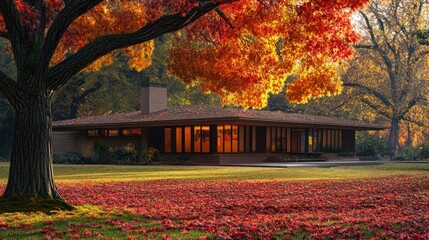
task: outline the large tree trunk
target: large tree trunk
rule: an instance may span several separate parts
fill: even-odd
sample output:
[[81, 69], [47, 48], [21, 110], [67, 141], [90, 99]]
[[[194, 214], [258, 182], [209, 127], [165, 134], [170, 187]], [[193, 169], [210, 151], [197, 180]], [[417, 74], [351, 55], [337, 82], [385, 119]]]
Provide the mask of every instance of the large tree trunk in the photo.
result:
[[397, 119], [392, 119], [391, 122], [389, 138], [388, 143], [388, 148], [389, 154], [391, 157], [395, 156], [398, 152], [399, 134], [399, 120]]
[[21, 197], [41, 197], [47, 199], [61, 199], [53, 180], [53, 168], [51, 144], [52, 119], [51, 118], [51, 97], [46, 94], [42, 95], [36, 95], [33, 93], [23, 94], [16, 104], [15, 109], [16, 122], [14, 142], [12, 150], [8, 184], [2, 198], [7, 198], [16, 196]]

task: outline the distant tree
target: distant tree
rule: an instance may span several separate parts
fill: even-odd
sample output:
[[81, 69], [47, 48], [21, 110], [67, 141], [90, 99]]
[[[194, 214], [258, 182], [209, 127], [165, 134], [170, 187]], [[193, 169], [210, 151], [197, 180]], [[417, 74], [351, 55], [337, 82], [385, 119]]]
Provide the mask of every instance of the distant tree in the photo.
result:
[[50, 0], [0, 0], [0, 37], [10, 42], [17, 72], [15, 78], [0, 70], [0, 90], [15, 109], [16, 123], [8, 183], [2, 198], [18, 197], [27, 200], [36, 196], [45, 199], [61, 199], [53, 181], [51, 140], [52, 122], [51, 102], [53, 94], [86, 67], [95, 69], [111, 64], [114, 50], [122, 48], [130, 57], [128, 64], [138, 71], [150, 66], [154, 39], [166, 33], [178, 31], [187, 27], [179, 41], [170, 52], [169, 65], [177, 75], [191, 83], [198, 80], [204, 91], [211, 91], [223, 96], [223, 100], [232, 100], [245, 106], [266, 104], [266, 93], [281, 91], [285, 77], [297, 68], [300, 78], [289, 86], [288, 95], [297, 101], [304, 101], [308, 98], [338, 93], [341, 89], [341, 84], [335, 73], [335, 63], [353, 53], [351, 45], [358, 40], [358, 34], [352, 30], [350, 15], [365, 4], [368, 0], [301, 1], [273, 0], [264, 1], [239, 0], [162, 0], [130, 1], [76, 0], [72, 1]]
[[102, 67], [96, 71], [88, 71], [77, 74], [72, 81], [68, 82], [65, 86], [56, 93], [53, 99], [53, 115], [55, 120], [69, 119], [79, 117], [127, 111], [137, 110], [140, 102], [139, 93], [140, 77], [137, 71], [128, 66], [126, 57], [122, 54], [118, 54], [114, 57], [115, 61], [111, 65]]
[[374, 114], [378, 117], [389, 121], [390, 129], [388, 144], [390, 155], [395, 155], [398, 151], [401, 124], [408, 122], [422, 126], [427, 126], [428, 113], [429, 71], [427, 64], [429, 60], [429, 47], [421, 45], [415, 34], [429, 13], [428, 2], [424, 0], [410, 0], [382, 1], [374, 0], [365, 11], [360, 11], [359, 30], [363, 35], [362, 41], [356, 46], [357, 52], [356, 56], [349, 62], [349, 66], [344, 74], [344, 85], [350, 96], [355, 96], [348, 99], [348, 104], [360, 108], [363, 114]]

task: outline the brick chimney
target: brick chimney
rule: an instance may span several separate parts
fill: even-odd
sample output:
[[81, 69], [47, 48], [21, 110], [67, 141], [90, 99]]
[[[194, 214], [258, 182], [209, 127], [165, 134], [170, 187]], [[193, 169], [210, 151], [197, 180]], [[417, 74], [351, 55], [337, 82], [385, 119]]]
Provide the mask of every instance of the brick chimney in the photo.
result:
[[143, 83], [142, 81], [141, 94], [141, 110], [142, 114], [147, 114], [160, 111], [167, 109], [167, 90], [165, 85], [149, 83], [144, 81]]

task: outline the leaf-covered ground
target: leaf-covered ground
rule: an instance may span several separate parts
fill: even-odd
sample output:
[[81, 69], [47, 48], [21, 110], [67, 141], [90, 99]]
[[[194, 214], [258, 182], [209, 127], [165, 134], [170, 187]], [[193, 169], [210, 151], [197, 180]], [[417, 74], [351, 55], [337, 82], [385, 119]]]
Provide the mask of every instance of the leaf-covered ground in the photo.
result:
[[73, 239], [144, 239], [148, 238], [167, 239], [211, 238], [228, 239], [367, 239], [429, 239], [429, 175], [417, 175], [415, 176], [396, 176], [370, 179], [297, 181], [275, 181], [211, 180], [207, 181], [171, 180], [108, 182], [61, 183], [58, 187], [63, 196], [69, 203], [79, 206], [77, 212], [61, 212], [50, 216], [42, 213], [28, 214], [0, 214], [0, 235], [2, 239], [52, 239], [56, 238]]

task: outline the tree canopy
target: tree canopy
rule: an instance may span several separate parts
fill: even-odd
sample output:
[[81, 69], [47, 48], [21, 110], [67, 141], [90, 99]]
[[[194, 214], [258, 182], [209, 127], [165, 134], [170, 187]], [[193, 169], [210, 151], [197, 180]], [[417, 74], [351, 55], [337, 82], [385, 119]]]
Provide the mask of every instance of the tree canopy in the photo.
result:
[[51, 139], [52, 123], [51, 101], [54, 93], [85, 68], [97, 69], [101, 66], [111, 64], [114, 50], [123, 49], [130, 58], [129, 65], [138, 70], [144, 69], [150, 65], [154, 39], [167, 33], [178, 32], [177, 41], [169, 53], [168, 68], [188, 84], [198, 82], [205, 91], [212, 91], [221, 96], [224, 103], [232, 102], [247, 106], [261, 107], [267, 104], [268, 92], [280, 92], [287, 76], [295, 72], [299, 78], [288, 86], [287, 93], [290, 99], [299, 102], [304, 102], [311, 98], [340, 93], [341, 83], [335, 71], [338, 60], [349, 57], [353, 52], [353, 45], [359, 39], [350, 22], [352, 13], [362, 7], [368, 0], [143, 0], [0, 0], [0, 37], [9, 41], [16, 68], [16, 77], [0, 71], [0, 90], [15, 110], [16, 124], [8, 183], [3, 198], [18, 196], [61, 199], [53, 180]]
[[[368, 1], [364, 0], [308, 1], [274, 1], [231, 1], [191, 1], [187, 0], [175, 1], [100, 1], [62, 1], [58, 0], [46, 1], [46, 6], [36, 6], [29, 1], [18, 0], [16, 14], [20, 13], [27, 35], [32, 35], [42, 27], [48, 29], [45, 40], [38, 48], [47, 53], [39, 64], [49, 65], [48, 77], [54, 88], [61, 86], [68, 79], [82, 68], [95, 69], [112, 63], [113, 50], [122, 46], [129, 57], [129, 65], [138, 70], [142, 70], [151, 64], [151, 56], [154, 45], [152, 41], [133, 40], [143, 31], [142, 26], [161, 28], [159, 24], [175, 23], [186, 25], [204, 13], [214, 9], [189, 27], [178, 33], [177, 42], [170, 52], [168, 63], [170, 71], [188, 83], [199, 82], [204, 90], [214, 92], [222, 97], [224, 103], [238, 103], [244, 106], [264, 107], [267, 103], [268, 93], [278, 93], [283, 87], [286, 77], [293, 73], [301, 77], [288, 86], [287, 95], [292, 101], [305, 102], [309, 99], [326, 95], [338, 94], [341, 90], [341, 82], [335, 71], [337, 61], [349, 57], [353, 52], [352, 45], [359, 39], [350, 22], [350, 15]], [[9, 38], [5, 22], [0, 18], [0, 32], [2, 37]], [[42, 11], [45, 16], [44, 22], [39, 22]], [[176, 30], [183, 26], [169, 27], [169, 31]], [[20, 51], [17, 47], [18, 43], [14, 43], [13, 51]], [[154, 37], [148, 35], [148, 40]]]

